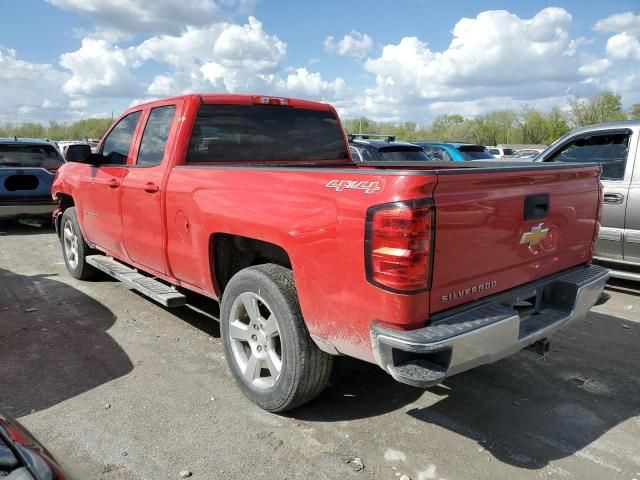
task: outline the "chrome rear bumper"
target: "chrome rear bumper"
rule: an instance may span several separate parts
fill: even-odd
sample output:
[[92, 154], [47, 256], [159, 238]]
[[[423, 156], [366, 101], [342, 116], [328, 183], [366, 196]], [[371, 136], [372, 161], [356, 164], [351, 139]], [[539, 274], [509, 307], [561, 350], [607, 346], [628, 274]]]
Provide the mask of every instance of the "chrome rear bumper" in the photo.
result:
[[[582, 318], [599, 299], [610, 272], [604, 267], [592, 265], [569, 270], [494, 296], [487, 300], [477, 302], [470, 308], [456, 309], [444, 317], [438, 317], [427, 327], [410, 331], [394, 331], [375, 324], [371, 328], [372, 347], [379, 365], [400, 382], [421, 387], [427, 387], [440, 383], [447, 377], [506, 357], [540, 340], [545, 339], [573, 320]], [[533, 307], [526, 312], [513, 306], [517, 301], [528, 300]]]

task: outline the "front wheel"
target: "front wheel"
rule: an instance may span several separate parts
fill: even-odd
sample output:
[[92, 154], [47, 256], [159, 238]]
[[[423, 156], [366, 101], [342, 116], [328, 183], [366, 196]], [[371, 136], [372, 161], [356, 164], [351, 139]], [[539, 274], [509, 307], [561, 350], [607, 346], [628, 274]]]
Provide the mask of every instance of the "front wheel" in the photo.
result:
[[65, 210], [60, 223], [61, 227], [61, 239], [63, 256], [68, 271], [74, 278], [82, 280], [88, 279], [96, 275], [97, 270], [86, 262], [86, 257], [93, 253], [85, 241], [79, 226], [75, 207], [70, 207]]
[[264, 410], [275, 412], [286, 411], [309, 401], [319, 395], [328, 382], [331, 373], [333, 358], [319, 349], [311, 339], [304, 323], [298, 301], [291, 270], [275, 264], [266, 264], [247, 268], [239, 272], [231, 279], [224, 292], [221, 313], [221, 328], [226, 357], [236, 381], [245, 395]]

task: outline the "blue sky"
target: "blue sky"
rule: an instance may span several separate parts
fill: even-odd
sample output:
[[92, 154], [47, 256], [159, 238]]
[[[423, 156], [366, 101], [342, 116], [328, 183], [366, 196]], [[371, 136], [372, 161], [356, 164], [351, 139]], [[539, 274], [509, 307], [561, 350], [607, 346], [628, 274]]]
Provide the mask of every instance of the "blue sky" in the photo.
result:
[[588, 96], [606, 89], [621, 93], [625, 106], [640, 101], [640, 11], [637, 0], [596, 1], [475, 1], [379, 0], [375, 2], [326, 0], [317, 2], [250, 0], [135, 0], [26, 0], [4, 1], [0, 29], [0, 122], [65, 120], [118, 113], [134, 102], [193, 91], [263, 93], [317, 99], [334, 103], [345, 118], [363, 115], [382, 120], [428, 122], [438, 115], [457, 112], [470, 117], [498, 108], [520, 108], [524, 103], [544, 109], [563, 104], [573, 95]]

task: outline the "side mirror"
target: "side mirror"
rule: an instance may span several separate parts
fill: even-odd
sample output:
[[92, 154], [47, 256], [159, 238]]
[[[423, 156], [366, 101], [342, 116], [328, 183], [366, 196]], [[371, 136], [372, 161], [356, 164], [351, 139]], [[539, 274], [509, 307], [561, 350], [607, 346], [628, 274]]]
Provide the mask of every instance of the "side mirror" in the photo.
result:
[[67, 162], [89, 163], [92, 155], [91, 148], [89, 145], [83, 144], [69, 145], [66, 150], [65, 158]]

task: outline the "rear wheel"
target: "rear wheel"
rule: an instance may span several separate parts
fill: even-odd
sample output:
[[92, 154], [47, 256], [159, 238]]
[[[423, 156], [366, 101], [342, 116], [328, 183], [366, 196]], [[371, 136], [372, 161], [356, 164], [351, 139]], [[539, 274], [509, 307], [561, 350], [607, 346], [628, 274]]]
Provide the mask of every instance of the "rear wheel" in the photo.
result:
[[221, 320], [222, 337], [227, 359], [236, 381], [245, 395], [263, 409], [274, 412], [289, 410], [313, 399], [323, 390], [329, 380], [333, 361], [332, 357], [319, 349], [311, 339], [304, 323], [298, 302], [291, 270], [275, 264], [266, 264], [245, 269], [237, 273], [230, 281], [225, 290], [222, 301]]
[[95, 276], [97, 270], [86, 262], [86, 256], [90, 255], [94, 253], [90, 248], [85, 241], [79, 226], [75, 207], [69, 207], [64, 212], [61, 221], [61, 240], [64, 259], [67, 269], [74, 278], [84, 280]]

